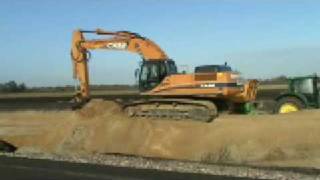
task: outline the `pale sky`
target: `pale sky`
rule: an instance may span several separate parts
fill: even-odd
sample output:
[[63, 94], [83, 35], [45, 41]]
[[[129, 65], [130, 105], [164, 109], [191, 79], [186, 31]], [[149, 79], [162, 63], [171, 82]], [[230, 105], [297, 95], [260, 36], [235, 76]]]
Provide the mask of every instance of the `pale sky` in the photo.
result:
[[[71, 35], [73, 30], [79, 28], [90, 30], [101, 28], [114, 31], [125, 30], [136, 32], [153, 40], [179, 65], [188, 65], [190, 70], [196, 65], [213, 64], [221, 64], [227, 61], [235, 69], [243, 73], [244, 77], [257, 78], [273, 77], [280, 75], [305, 75], [320, 71], [320, 0], [314, 0], [124, 0], [120, 1], [114, 0], [66, 0], [2, 0], [0, 8], [0, 37], [1, 43], [0, 64], [0, 83], [12, 80], [25, 83], [30, 86], [52, 86], [73, 84], [70, 54]], [[101, 51], [94, 51], [90, 63], [91, 84], [134, 84], [134, 71], [138, 66], [140, 59], [139, 55], [123, 52]]]

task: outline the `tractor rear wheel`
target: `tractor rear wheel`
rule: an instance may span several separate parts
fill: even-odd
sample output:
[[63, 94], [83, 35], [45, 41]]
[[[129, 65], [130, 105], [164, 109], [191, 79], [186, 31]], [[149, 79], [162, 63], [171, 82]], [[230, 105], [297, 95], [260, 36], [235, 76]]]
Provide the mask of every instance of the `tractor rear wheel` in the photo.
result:
[[280, 99], [279, 99], [276, 104], [274, 111], [275, 113], [280, 114], [284, 114], [288, 113], [295, 112], [299, 111], [305, 108], [305, 104], [299, 99], [294, 97], [284, 97]]

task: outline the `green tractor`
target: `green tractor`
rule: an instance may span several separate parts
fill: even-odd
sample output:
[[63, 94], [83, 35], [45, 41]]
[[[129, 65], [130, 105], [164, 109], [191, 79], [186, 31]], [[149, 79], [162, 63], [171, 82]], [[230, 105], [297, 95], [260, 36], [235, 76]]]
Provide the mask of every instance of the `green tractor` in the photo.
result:
[[299, 111], [299, 110], [304, 109], [320, 108], [320, 104], [319, 87], [318, 82], [319, 84], [319, 77], [316, 75], [312, 75], [310, 76], [300, 77], [290, 78], [289, 80], [288, 87], [288, 91], [282, 94], [276, 98], [276, 103], [274, 111], [276, 113], [287, 113]]

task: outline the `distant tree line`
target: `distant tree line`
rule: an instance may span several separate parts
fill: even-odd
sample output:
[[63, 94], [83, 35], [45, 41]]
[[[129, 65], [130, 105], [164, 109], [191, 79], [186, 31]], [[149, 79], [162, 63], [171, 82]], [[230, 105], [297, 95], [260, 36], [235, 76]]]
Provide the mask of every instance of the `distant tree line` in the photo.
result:
[[[25, 83], [21, 83], [19, 84], [14, 81], [10, 81], [5, 83], [0, 83], [0, 92], [6, 93], [15, 92], [71, 92], [75, 90], [75, 87], [70, 85], [63, 86], [47, 87], [49, 86], [39, 87], [27, 87]], [[138, 90], [138, 86], [136, 85], [116, 85], [118, 84], [108, 85], [99, 84], [97, 85], [90, 85], [90, 89], [93, 90]], [[283, 75], [275, 77], [266, 79], [259, 79], [260, 84], [286, 84], [288, 81], [288, 77], [284, 75]]]
[[282, 76], [273, 77], [273, 78], [264, 79], [260, 79], [259, 82], [262, 84], [286, 84], [288, 81], [288, 77], [284, 75], [280, 75]]
[[[11, 81], [4, 83], [0, 83], [0, 93], [9, 93], [14, 92], [12, 93], [21, 92], [71, 92], [75, 90], [74, 86], [69, 85], [63, 86], [47, 87], [49, 86], [39, 87], [27, 87], [25, 83], [20, 83], [20, 84], [15, 81]], [[90, 85], [90, 89], [94, 91], [95, 90], [136, 90], [138, 89], [137, 85], [116, 85], [118, 84], [111, 85], [107, 85], [100, 84], [96, 85]], [[267, 79], [259, 79], [260, 83], [263, 84], [283, 84], [287, 83], [288, 78], [285, 76], [280, 76], [276, 77]]]
[[[290, 78], [284, 75], [280, 75], [282, 76], [272, 77], [274, 78], [263, 79], [259, 79], [259, 82], [262, 84], [284, 84], [288, 83], [288, 79]], [[318, 82], [319, 84], [320, 82], [320, 78]]]
[[[48, 87], [50, 86], [38, 87], [27, 87], [25, 83], [20, 83], [20, 84], [15, 81], [11, 81], [4, 83], [0, 83], [0, 91], [1, 93], [20, 92], [71, 92], [75, 90], [75, 87], [70, 85], [62, 86]], [[114, 84], [116, 85], [90, 85], [90, 89], [93, 90], [136, 90], [139, 88], [135, 85], [118, 85]]]
[[2, 84], [0, 84], [0, 92], [23, 92], [27, 90], [27, 88], [25, 84], [23, 83], [19, 84], [14, 81], [10, 81]]
[[[66, 85], [67, 86], [44, 87], [36, 87], [28, 88], [28, 92], [71, 92], [75, 90], [75, 87], [70, 85]], [[90, 85], [90, 89], [91, 91], [100, 90], [136, 90], [139, 88], [135, 85]]]

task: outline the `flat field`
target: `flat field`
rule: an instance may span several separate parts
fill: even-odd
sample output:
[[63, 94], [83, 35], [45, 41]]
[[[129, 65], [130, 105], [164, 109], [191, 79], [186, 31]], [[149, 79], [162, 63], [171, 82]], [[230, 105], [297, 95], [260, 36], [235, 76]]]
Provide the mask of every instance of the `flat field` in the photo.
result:
[[[36, 97], [34, 98], [45, 97], [55, 97], [59, 98], [64, 97], [71, 97], [75, 94], [74, 93], [73, 91], [54, 91], [50, 92], [30, 92], [10, 93], [0, 93], [0, 99], [7, 98], [29, 98]], [[106, 95], [108, 96], [113, 95], [137, 95], [139, 94], [138, 90], [131, 90], [124, 89], [120, 90], [95, 90], [91, 91], [92, 96], [101, 96]], [[261, 85], [259, 86], [259, 90], [262, 94], [269, 93], [275, 91], [282, 91], [286, 90], [287, 86], [288, 85], [283, 84], [279, 84], [275, 85], [270, 84], [272, 85]]]

